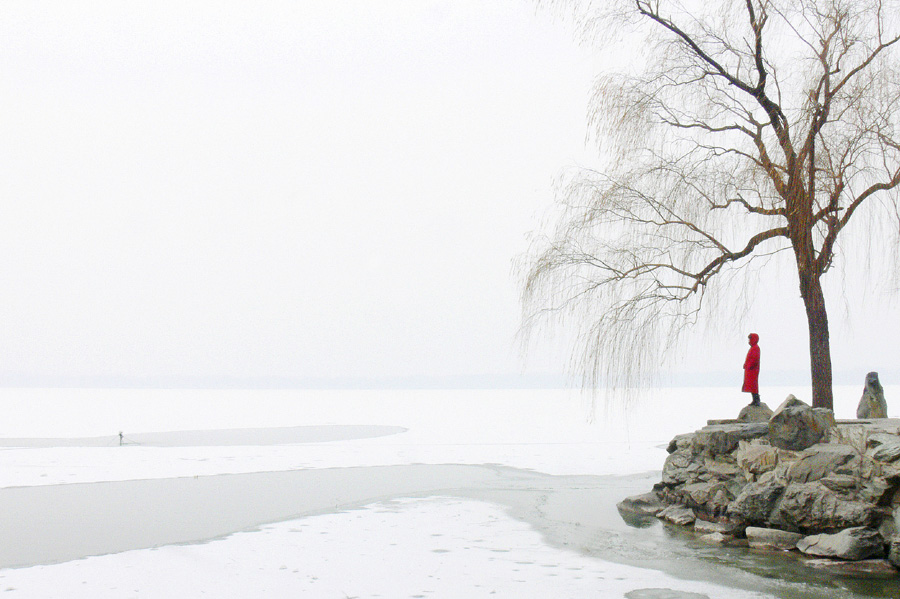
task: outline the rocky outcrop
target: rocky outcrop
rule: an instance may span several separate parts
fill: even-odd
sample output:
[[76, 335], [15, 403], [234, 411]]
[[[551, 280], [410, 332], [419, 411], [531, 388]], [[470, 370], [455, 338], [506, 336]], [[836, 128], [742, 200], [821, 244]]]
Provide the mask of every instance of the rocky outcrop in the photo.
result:
[[746, 537], [750, 547], [801, 551], [811, 556], [860, 562], [857, 572], [884, 572], [900, 565], [900, 419], [836, 421], [829, 410], [815, 410], [790, 395], [767, 422], [715, 421], [696, 432], [677, 436], [669, 445], [661, 479], [649, 494], [627, 499], [619, 505], [620, 513], [660, 519], [692, 528], [707, 541], [723, 544]]
[[827, 431], [835, 425], [834, 416], [829, 410], [815, 409], [790, 394], [768, 421], [769, 437], [771, 444], [779, 448], [798, 451], [802, 450], [822, 441], [827, 441]]
[[866, 375], [864, 391], [857, 409], [857, 418], [862, 419], [887, 418], [887, 407], [883, 389], [877, 372], [870, 372]]

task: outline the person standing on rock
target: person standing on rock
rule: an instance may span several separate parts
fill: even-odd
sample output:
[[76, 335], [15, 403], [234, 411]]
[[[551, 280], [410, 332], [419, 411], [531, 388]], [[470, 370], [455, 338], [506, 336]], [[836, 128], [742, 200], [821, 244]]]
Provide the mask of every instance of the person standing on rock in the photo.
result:
[[744, 370], [744, 379], [742, 388], [742, 392], [748, 392], [752, 394], [752, 400], [750, 405], [760, 405], [760, 398], [758, 385], [758, 381], [760, 366], [760, 349], [758, 343], [759, 339], [759, 335], [753, 333], [748, 336], [748, 341], [750, 346], [743, 366]]

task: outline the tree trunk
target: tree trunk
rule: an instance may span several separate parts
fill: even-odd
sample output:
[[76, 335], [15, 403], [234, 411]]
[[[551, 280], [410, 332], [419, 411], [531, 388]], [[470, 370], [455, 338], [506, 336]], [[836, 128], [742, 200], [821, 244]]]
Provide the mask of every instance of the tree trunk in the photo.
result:
[[809, 334], [813, 407], [833, 409], [832, 380], [832, 370], [828, 323], [823, 291], [819, 277], [815, 274], [807, 274], [801, 273], [800, 279], [801, 295], [805, 306], [808, 323]]

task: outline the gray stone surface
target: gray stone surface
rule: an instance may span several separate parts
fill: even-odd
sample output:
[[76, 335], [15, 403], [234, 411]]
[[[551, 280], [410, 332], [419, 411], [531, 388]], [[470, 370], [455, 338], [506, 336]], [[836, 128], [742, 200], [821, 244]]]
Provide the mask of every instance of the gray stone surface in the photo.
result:
[[671, 523], [684, 526], [692, 524], [697, 519], [692, 509], [685, 506], [676, 504], [668, 507], [661, 511], [657, 516]]
[[830, 474], [819, 481], [819, 482], [836, 493], [849, 496], [854, 494], [860, 487], [862, 482], [858, 476], [839, 474]]
[[690, 449], [679, 449], [668, 456], [664, 462], [661, 483], [668, 485], [684, 483], [689, 479], [688, 468], [694, 465], [694, 459]]
[[704, 534], [721, 533], [727, 535], [733, 535], [742, 528], [737, 523], [729, 521], [714, 522], [697, 519], [694, 524], [694, 529], [696, 533]]
[[880, 461], [887, 462], [893, 462], [900, 458], [900, 442], [892, 442], [879, 445], [873, 452], [873, 458]]
[[764, 443], [760, 440], [749, 442], [741, 442], [735, 454], [735, 458], [738, 466], [745, 471], [754, 475], [758, 475], [773, 470], [777, 465], [779, 460], [778, 449], [767, 443]]
[[692, 450], [694, 454], [705, 453], [712, 456], [732, 453], [738, 446], [739, 441], [752, 439], [764, 436], [768, 433], [768, 425], [764, 423], [740, 423], [738, 424], [727, 424], [707, 426], [696, 432], [692, 444]]
[[724, 512], [730, 502], [734, 497], [729, 495], [728, 488], [723, 482], [717, 481], [711, 482], [703, 482], [690, 484], [686, 484], [681, 491], [682, 496], [685, 504], [691, 507], [702, 508], [706, 511], [712, 513]]
[[797, 543], [803, 536], [802, 534], [789, 532], [776, 529], [756, 527], [749, 527], [745, 530], [750, 548], [785, 550], [791, 550], [797, 548]]
[[728, 510], [729, 516], [750, 524], [761, 524], [767, 521], [769, 516], [785, 489], [784, 483], [774, 482], [760, 482], [747, 484], [731, 504]]
[[832, 557], [847, 560], [860, 560], [884, 556], [884, 541], [877, 530], [861, 527], [855, 527], [846, 529], [834, 534], [821, 534], [804, 537], [797, 542], [797, 548], [805, 554], [823, 557]]
[[679, 449], [690, 450], [694, 437], [694, 433], [678, 435], [672, 439], [667, 447], [667, 451], [670, 455]]
[[737, 419], [740, 422], [767, 422], [773, 414], [773, 412], [766, 403], [762, 402], [758, 405], [746, 405], [740, 412]]
[[629, 497], [623, 500], [616, 505], [620, 513], [625, 512], [641, 516], [656, 516], [660, 512], [667, 507], [655, 493], [650, 492], [640, 495]]
[[827, 411], [816, 411], [808, 405], [790, 394], [787, 399], [778, 408], [768, 422], [768, 433], [770, 442], [777, 447], [785, 449], [798, 451], [806, 449], [826, 439], [828, 429], [834, 422], [832, 414], [829, 419]]
[[701, 541], [711, 544], [725, 544], [732, 540], [735, 537], [719, 532], [715, 532], [713, 533], [706, 534], [699, 537]]
[[849, 445], [837, 444], [825, 444], [817, 447], [813, 450], [808, 449], [801, 453], [798, 460], [787, 471], [788, 481], [804, 483], [819, 480], [830, 474], [849, 474], [853, 472], [858, 472], [859, 468], [858, 464], [853, 465], [854, 460], [859, 463], [859, 453]]
[[[620, 503], [622, 518], [643, 518], [642, 527], [660, 509], [656, 517], [682, 525], [692, 525], [700, 540], [725, 546], [750, 546], [789, 549], [800, 534], [804, 536], [808, 552], [857, 559], [855, 569], [833, 560], [820, 560], [820, 567], [848, 576], [883, 576], [888, 560], [859, 560], [859, 555], [886, 555], [900, 567], [900, 545], [897, 541], [900, 519], [900, 419], [855, 420], [835, 422], [830, 410], [813, 409], [791, 396], [779, 409], [782, 422], [774, 414], [769, 423], [744, 423], [733, 421], [717, 421], [696, 432], [675, 437], [669, 444], [662, 480], [644, 500], [630, 498]], [[783, 433], [789, 448], [777, 446], [775, 440]], [[889, 553], [878, 539], [893, 539]], [[837, 545], [843, 538], [848, 547]], [[804, 448], [814, 438], [819, 440]], [[754, 529], [777, 529], [766, 532]]]
[[866, 376], [864, 390], [857, 409], [857, 418], [862, 419], [879, 419], [887, 417], [887, 407], [883, 389], [878, 376], [878, 372], [869, 372]]
[[835, 493], [822, 484], [816, 483], [792, 483], [786, 487], [777, 505], [770, 515], [768, 522], [770, 526], [787, 530], [813, 533], [830, 532], [846, 528], [868, 526], [874, 524], [878, 513], [875, 506], [858, 501], [849, 500]]

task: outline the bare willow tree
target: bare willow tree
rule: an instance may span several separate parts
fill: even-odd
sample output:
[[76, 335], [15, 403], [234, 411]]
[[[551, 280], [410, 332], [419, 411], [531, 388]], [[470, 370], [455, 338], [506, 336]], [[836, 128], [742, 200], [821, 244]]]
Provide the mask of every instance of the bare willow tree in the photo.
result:
[[581, 328], [579, 364], [589, 383], [632, 383], [658, 366], [662, 351], [677, 342], [684, 326], [707, 314], [711, 298], [777, 253], [792, 254], [808, 322], [813, 404], [832, 409], [832, 369], [823, 276], [833, 265], [840, 237], [856, 214], [897, 216], [900, 179], [900, 89], [898, 4], [879, 0], [726, 0], [714, 3], [658, 0], [609, 0], [616, 5], [618, 21], [608, 15], [583, 21], [590, 27], [615, 27], [617, 34], [640, 34], [636, 60], [598, 79], [591, 115], [605, 163], [600, 169], [578, 169], [560, 195], [558, 220], [526, 257], [523, 299], [527, 327], [546, 320], [542, 317], [578, 317]]

